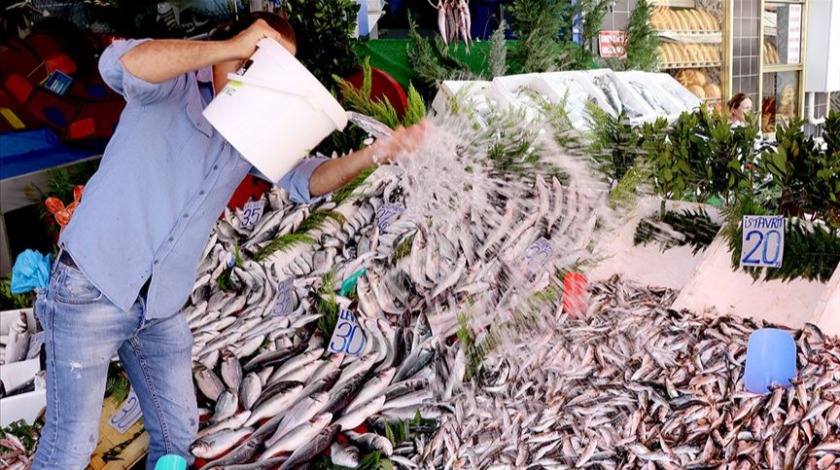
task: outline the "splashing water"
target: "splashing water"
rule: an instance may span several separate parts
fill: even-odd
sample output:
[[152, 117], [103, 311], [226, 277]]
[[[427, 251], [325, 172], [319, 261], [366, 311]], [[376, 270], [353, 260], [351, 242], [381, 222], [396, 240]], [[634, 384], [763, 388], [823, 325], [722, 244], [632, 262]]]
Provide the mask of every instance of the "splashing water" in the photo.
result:
[[[490, 128], [480, 129], [467, 115], [446, 115], [430, 118], [429, 130], [422, 146], [414, 155], [398, 160], [391, 177], [399, 178], [404, 191], [387, 202], [400, 202], [406, 208], [399, 221], [416, 226], [410, 256], [404, 262], [412, 269], [436, 270], [443, 273], [438, 281], [445, 290], [450, 278], [458, 279], [460, 269], [467, 271], [451, 297], [427, 299], [426, 311], [436, 336], [448, 337], [465, 326], [475, 334], [493, 324], [492, 342], [501, 347], [526, 332], [554, 321], [561, 312], [562, 274], [591, 260], [591, 248], [600, 235], [615, 224], [616, 217], [608, 206], [608, 187], [598, 179], [581, 153], [559, 145], [554, 141], [555, 132], [548, 125], [528, 122], [515, 113], [499, 115]], [[431, 255], [447, 244], [452, 245], [455, 254], [447, 261]], [[404, 230], [399, 226], [390, 226], [385, 232]]]

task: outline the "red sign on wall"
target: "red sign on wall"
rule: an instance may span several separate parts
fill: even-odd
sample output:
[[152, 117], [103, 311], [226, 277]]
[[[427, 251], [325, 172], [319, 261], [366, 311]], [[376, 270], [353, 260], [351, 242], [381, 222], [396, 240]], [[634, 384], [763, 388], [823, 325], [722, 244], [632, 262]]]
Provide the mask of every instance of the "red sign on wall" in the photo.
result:
[[626, 57], [626, 51], [625, 49], [627, 36], [625, 31], [611, 30], [599, 31], [599, 48], [600, 56], [606, 58], [612, 57], [617, 58]]

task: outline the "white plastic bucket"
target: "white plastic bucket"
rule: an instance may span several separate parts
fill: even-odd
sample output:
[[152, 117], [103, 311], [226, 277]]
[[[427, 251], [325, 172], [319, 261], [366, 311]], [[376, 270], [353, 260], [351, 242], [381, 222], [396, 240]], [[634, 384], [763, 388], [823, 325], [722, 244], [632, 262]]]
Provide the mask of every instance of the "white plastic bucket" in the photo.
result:
[[346, 112], [330, 93], [293, 55], [273, 39], [265, 38], [257, 44], [258, 48], [244, 72], [229, 75], [229, 82], [203, 111], [203, 115], [223, 137], [266, 177], [277, 182], [298, 162], [334, 130], [342, 130], [347, 124]]

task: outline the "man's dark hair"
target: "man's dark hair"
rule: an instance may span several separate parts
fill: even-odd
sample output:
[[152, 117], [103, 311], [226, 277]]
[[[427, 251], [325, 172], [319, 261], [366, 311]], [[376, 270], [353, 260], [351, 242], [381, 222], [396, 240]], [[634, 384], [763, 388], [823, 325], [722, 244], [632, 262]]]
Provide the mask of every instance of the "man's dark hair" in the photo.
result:
[[260, 19], [264, 20], [268, 25], [281, 34], [284, 38], [297, 45], [295, 31], [287, 19], [277, 14], [266, 12], [254, 12], [243, 16], [236, 20], [221, 24], [218, 26], [209, 34], [208, 39], [215, 40], [224, 40], [232, 38], [249, 27], [256, 21]]

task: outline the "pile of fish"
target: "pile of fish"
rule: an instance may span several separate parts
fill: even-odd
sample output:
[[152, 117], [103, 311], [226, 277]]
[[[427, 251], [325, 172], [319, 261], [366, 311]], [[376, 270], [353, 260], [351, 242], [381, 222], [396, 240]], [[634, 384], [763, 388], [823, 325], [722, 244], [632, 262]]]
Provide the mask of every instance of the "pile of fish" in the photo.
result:
[[[29, 331], [26, 311], [21, 311], [14, 322], [10, 327], [8, 334], [0, 336], [0, 365], [6, 365], [35, 358], [40, 353], [41, 341], [30, 341], [33, 336]], [[43, 383], [44, 375], [42, 370], [34, 377], [19, 384], [7, 384], [0, 380], [0, 399], [44, 388]]]
[[430, 468], [532, 468], [795, 469], [835, 469], [840, 463], [840, 343], [809, 324], [802, 330], [790, 331], [798, 345], [798, 376], [789, 388], [777, 387], [762, 395], [746, 392], [743, 383], [746, 347], [750, 332], [765, 326], [758, 322], [733, 317], [704, 317], [668, 309], [677, 294], [672, 291], [634, 286], [616, 277], [593, 287], [589, 311], [578, 319], [562, 314], [546, 318], [539, 329], [511, 331], [484, 360], [482, 368], [452, 404], [456, 412], [441, 419], [438, 431], [430, 438], [417, 439], [418, 461]]
[[25, 311], [21, 311], [16, 320], [12, 325], [7, 335], [0, 335], [0, 365], [22, 361], [27, 359], [29, 355], [30, 338], [30, 334], [27, 323], [27, 316]]
[[444, 44], [448, 45], [462, 39], [463, 40], [467, 51], [469, 51], [469, 45], [472, 41], [471, 34], [471, 21], [470, 8], [468, 0], [438, 0], [437, 4], [432, 4], [438, 11], [438, 28]]
[[[292, 205], [283, 191], [274, 188], [267, 196], [263, 215], [254, 228], [243, 227], [244, 212], [228, 212], [217, 224], [206, 249], [191, 299], [184, 311], [194, 336], [195, 380], [206, 418], [191, 452], [208, 463], [201, 468], [294, 468], [329, 450], [333, 464], [354, 467], [365, 455], [375, 451], [406, 468], [415, 465], [406, 454], [417, 457], [412, 444], [396, 448], [384, 437], [369, 431], [416, 418], [438, 419], [455, 411], [447, 403], [456, 393], [466, 372], [466, 352], [454, 339], [463, 318], [476, 330], [515, 317], [530, 297], [558, 282], [553, 272], [585, 259], [607, 192], [598, 184], [576, 176], [581, 162], [565, 161], [529, 179], [497, 174], [486, 153], [492, 146], [474, 137], [468, 123], [451, 127], [437, 123], [434, 135], [417, 154], [399, 166], [379, 167], [349, 199], [335, 203], [330, 198], [309, 206]], [[355, 317], [365, 339], [358, 344], [359, 355], [331, 353], [333, 331], [325, 331], [325, 314], [318, 306], [328, 297]], [[308, 239], [265, 257], [259, 254], [278, 240], [291, 240], [290, 235]], [[547, 135], [526, 132], [529, 146], [547, 145]], [[355, 291], [341, 295], [343, 283], [355, 278]], [[229, 275], [229, 286], [220, 280]]]

